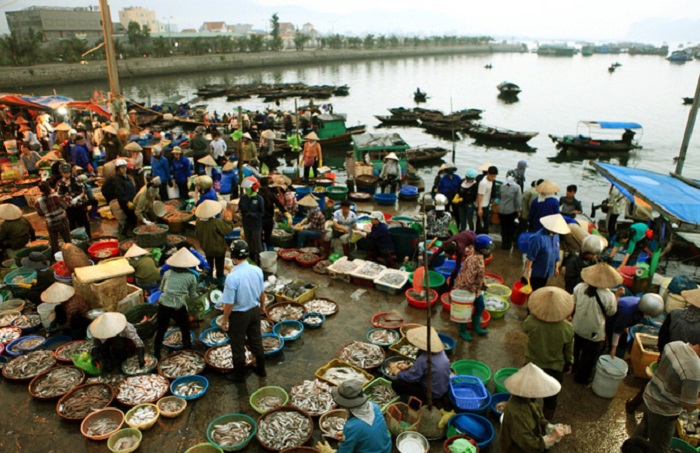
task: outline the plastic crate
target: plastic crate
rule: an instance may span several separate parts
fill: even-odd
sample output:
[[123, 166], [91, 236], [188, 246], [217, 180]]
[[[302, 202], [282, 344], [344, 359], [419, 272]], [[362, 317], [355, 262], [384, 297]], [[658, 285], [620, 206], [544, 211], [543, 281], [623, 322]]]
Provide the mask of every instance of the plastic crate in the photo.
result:
[[[383, 386], [391, 388], [391, 382], [383, 377], [378, 377], [368, 384], [363, 388], [363, 392], [369, 397], [370, 401], [373, 401], [371, 397], [372, 389], [379, 386]], [[380, 406], [379, 407], [382, 413], [385, 413], [388, 407], [392, 404], [400, 400], [400, 395], [397, 394], [396, 396], [386, 403]]]
[[452, 376], [450, 379], [450, 391], [455, 404], [459, 409], [468, 410], [472, 410], [480, 408], [485, 402], [489, 395], [482, 382], [479, 378], [472, 376]]
[[636, 333], [635, 336], [631, 351], [631, 362], [634, 375], [639, 378], [644, 379], [649, 379], [646, 373], [646, 367], [650, 365], [653, 362], [658, 361], [660, 354], [646, 348], [651, 345], [655, 346], [658, 342], [658, 337], [644, 333]]
[[144, 303], [143, 289], [137, 286], [127, 283], [128, 293], [126, 296], [117, 303], [117, 310], [122, 313], [126, 313], [129, 309], [133, 307]]
[[350, 368], [360, 373], [365, 377], [366, 381], [363, 385], [363, 387], [368, 384], [375, 379], [373, 375], [362, 369], [354, 366], [337, 358], [330, 361], [325, 365], [316, 370], [315, 376], [319, 379], [332, 385], [336, 386], [340, 384], [337, 382], [331, 381], [323, 377], [323, 374], [329, 369], [335, 367], [345, 367]]
[[[285, 301], [292, 302], [303, 303], [313, 299], [319, 286], [313, 284], [313, 287], [306, 292], [294, 299], [288, 297], [279, 292], [275, 294], [277, 302]], [[300, 285], [304, 285], [304, 281], [296, 280], [293, 282]]]

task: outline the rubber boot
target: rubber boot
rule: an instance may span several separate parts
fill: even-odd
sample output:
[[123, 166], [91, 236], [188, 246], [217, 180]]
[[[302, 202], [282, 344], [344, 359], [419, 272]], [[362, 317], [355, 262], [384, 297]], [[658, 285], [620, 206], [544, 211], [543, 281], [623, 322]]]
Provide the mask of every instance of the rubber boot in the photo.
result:
[[473, 314], [472, 316], [472, 320], [473, 330], [476, 334], [480, 335], [484, 335], [488, 333], [488, 330], [481, 327], [481, 321], [482, 317], [481, 313], [477, 314]]
[[459, 331], [459, 335], [466, 341], [472, 341], [473, 339], [467, 328], [467, 324], [465, 323], [460, 323]]
[[89, 216], [90, 216], [90, 219], [95, 220], [99, 220], [102, 218], [101, 217], [98, 211], [98, 207], [97, 204], [93, 204], [91, 208]]

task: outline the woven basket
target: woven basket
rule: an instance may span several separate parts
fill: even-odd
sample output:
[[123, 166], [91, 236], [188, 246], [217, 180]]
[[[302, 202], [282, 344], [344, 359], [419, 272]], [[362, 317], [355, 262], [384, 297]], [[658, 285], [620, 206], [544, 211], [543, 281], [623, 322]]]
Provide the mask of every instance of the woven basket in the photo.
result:
[[249, 399], [249, 403], [254, 410], [260, 414], [263, 414], [265, 411], [258, 407], [257, 403], [261, 399], [270, 396], [279, 397], [282, 401], [281, 407], [287, 404], [289, 397], [287, 393], [283, 388], [274, 386], [267, 386], [259, 389], [252, 394]]
[[[63, 366], [59, 366], [45, 371], [34, 378], [31, 381], [28, 388], [29, 394], [33, 397], [37, 399], [43, 400], [47, 400], [59, 398], [71, 391], [74, 388], [82, 384], [85, 378], [85, 373], [81, 370], [79, 368]], [[42, 380], [46, 378], [48, 374], [55, 370], [61, 369], [62, 368], [69, 368], [74, 369], [79, 372], [81, 377], [78, 383], [75, 384], [75, 386], [69, 389], [63, 394], [57, 394], [47, 397], [38, 395], [35, 391], [37, 386]]]
[[335, 409], [327, 412], [321, 415], [319, 419], [319, 427], [324, 437], [329, 437], [339, 441], [343, 441], [344, 437], [342, 433], [338, 433], [336, 437], [331, 435], [329, 431], [323, 428], [323, 423], [327, 417], [339, 417], [347, 419], [348, 415], [348, 409]]
[[[125, 420], [128, 426], [142, 431], [149, 429], [154, 426], [158, 419], [160, 415], [160, 411], [157, 405], [150, 403], [136, 405], [125, 414]], [[155, 409], [156, 413], [155, 417], [148, 421], [140, 424], [130, 422], [130, 417], [141, 407], [145, 407], [150, 406]]]
[[[191, 221], [194, 216], [191, 211], [175, 211], [167, 214], [162, 218], [168, 224], [171, 233], [175, 233], [179, 234], [184, 233], [188, 222]], [[174, 218], [177, 213], [178, 217]]]
[[140, 231], [145, 227], [138, 227], [133, 230], [135, 242], [142, 248], [159, 247], [165, 245], [169, 229], [168, 224], [156, 224], [164, 230], [157, 232], [148, 232], [144, 233]]
[[[124, 422], [124, 413], [117, 408], [107, 407], [107, 408], [96, 411], [87, 416], [81, 423], [81, 433], [86, 437], [91, 440], [99, 441], [108, 439], [112, 434], [120, 429]], [[110, 419], [117, 423], [117, 429], [102, 435], [91, 436], [86, 433], [92, 424], [97, 421], [105, 418]]]
[[[312, 435], [313, 434], [314, 424], [312, 417], [305, 411], [296, 407], [292, 406], [283, 406], [276, 409], [267, 412], [263, 414], [258, 418], [257, 422], [258, 428], [259, 428], [261, 421], [272, 414], [276, 412], [296, 412], [301, 414], [308, 419], [311, 427], [306, 437], [300, 441], [298, 446], [301, 446], [308, 442]], [[267, 450], [274, 451], [280, 451], [280, 450], [273, 448], [267, 444], [261, 439], [260, 434], [258, 429], [256, 436], [261, 446]]]
[[[187, 401], [177, 396], [167, 396], [160, 399], [156, 404], [160, 412], [160, 415], [165, 418], [175, 418], [184, 412], [187, 406]], [[163, 410], [161, 404], [171, 400], [178, 400], [181, 405], [180, 409], [174, 412], [168, 412]]]
[[75, 387], [61, 398], [58, 402], [56, 406], [56, 412], [59, 416], [65, 420], [74, 420], [72, 421], [82, 420], [90, 414], [86, 414], [84, 417], [73, 418], [63, 415], [59, 409], [63, 404], [67, 400], [73, 397], [75, 393], [81, 391], [86, 388], [94, 386], [102, 386], [107, 388], [110, 392], [110, 398], [100, 409], [108, 407], [113, 401], [115, 397], [116, 393], [114, 389], [110, 384], [104, 383], [88, 383], [90, 384], [85, 384]]

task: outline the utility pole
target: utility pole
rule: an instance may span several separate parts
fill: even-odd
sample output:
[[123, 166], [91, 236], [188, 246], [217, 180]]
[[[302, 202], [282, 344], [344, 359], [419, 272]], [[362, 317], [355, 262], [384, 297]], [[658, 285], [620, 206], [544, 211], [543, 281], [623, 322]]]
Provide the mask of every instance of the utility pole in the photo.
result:
[[700, 102], [700, 76], [699, 76], [693, 103], [689, 115], [679, 155], [677, 159], [675, 172], [677, 175], [681, 175], [685, 161], [686, 155], [690, 140], [693, 131], [698, 110]]
[[108, 3], [108, 0], [100, 0], [100, 4], [102, 24], [105, 46], [108, 74], [110, 86], [109, 101], [109, 109], [112, 114], [112, 121], [118, 124], [119, 127], [128, 127], [128, 123], [125, 115], [126, 107], [121, 93], [116, 54], [112, 32], [112, 26], [111, 15]]

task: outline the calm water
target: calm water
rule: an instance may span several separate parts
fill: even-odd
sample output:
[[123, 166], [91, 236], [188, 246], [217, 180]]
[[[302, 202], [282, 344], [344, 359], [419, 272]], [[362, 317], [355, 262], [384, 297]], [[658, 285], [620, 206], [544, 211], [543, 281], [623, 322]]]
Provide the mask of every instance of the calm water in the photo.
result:
[[[441, 146], [452, 149], [452, 142], [425, 133], [419, 128], [379, 129], [374, 114], [388, 114], [386, 107], [413, 106], [412, 92], [419, 87], [431, 96], [422, 107], [446, 110], [478, 107], [484, 110], [483, 123], [519, 130], [538, 131], [539, 135], [528, 143], [537, 151], [525, 152], [480, 146], [467, 136], [456, 142], [456, 163], [461, 174], [488, 161], [500, 167], [502, 176], [522, 158], [530, 163], [526, 176], [529, 181], [542, 177], [553, 178], [562, 188], [571, 183], [579, 184], [579, 197], [586, 207], [607, 195], [608, 184], [581, 157], [573, 159], [560, 155], [547, 135], [576, 134], [578, 120], [636, 121], [644, 126], [641, 142], [643, 149], [634, 151], [625, 156], [609, 157], [611, 163], [667, 172], [676, 168], [673, 159], [678, 154], [690, 106], [682, 106], [682, 96], [693, 96], [700, 68], [700, 61], [678, 66], [656, 56], [601, 55], [567, 58], [538, 57], [534, 54], [496, 54], [492, 55], [424, 57], [266, 70], [226, 71], [189, 75], [123, 80], [125, 96], [139, 100], [150, 99], [153, 104], [175, 93], [192, 98], [197, 87], [207, 83], [302, 82], [309, 84], [349, 84], [350, 96], [331, 99], [335, 112], [347, 113], [348, 125], [367, 124], [369, 131], [397, 131], [413, 146]], [[239, 103], [227, 103], [224, 98], [208, 99], [209, 111], [227, 112], [237, 108], [260, 109], [273, 105], [254, 99]], [[684, 173], [687, 177], [700, 178], [700, 135], [691, 140]], [[523, 90], [517, 103], [508, 104], [498, 99], [496, 85], [505, 79], [519, 84]], [[106, 83], [56, 87], [58, 93], [78, 98], [90, 97], [95, 89], [107, 91]], [[420, 169], [429, 185], [436, 167], [425, 167]], [[609, 74], [606, 67], [616, 61], [622, 64], [615, 73]], [[293, 99], [282, 102], [281, 109], [293, 110]], [[330, 163], [341, 165], [341, 154]], [[491, 70], [483, 69], [488, 62], [494, 66]], [[50, 93], [48, 88], [35, 94]]]

